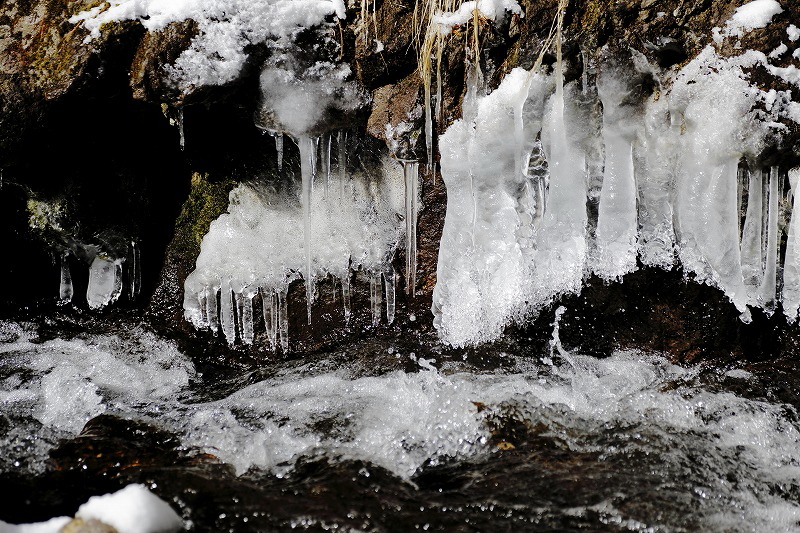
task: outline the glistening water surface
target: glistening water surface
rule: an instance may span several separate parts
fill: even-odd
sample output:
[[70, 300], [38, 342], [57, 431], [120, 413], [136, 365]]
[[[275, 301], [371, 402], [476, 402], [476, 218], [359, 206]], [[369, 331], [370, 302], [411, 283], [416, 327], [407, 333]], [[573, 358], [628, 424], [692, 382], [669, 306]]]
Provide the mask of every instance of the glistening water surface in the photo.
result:
[[142, 481], [181, 513], [191, 530], [202, 531], [326, 530], [363, 531], [575, 531], [800, 531], [800, 433], [792, 369], [775, 364], [745, 368], [728, 366], [678, 367], [657, 354], [619, 352], [604, 360], [556, 349], [536, 356], [486, 347], [488, 364], [474, 364], [457, 352], [441, 352], [426, 344], [413, 354], [407, 339], [377, 339], [253, 371], [202, 372], [171, 343], [139, 327], [125, 327], [112, 334], [84, 334], [44, 339], [32, 324], [2, 322], [0, 334], [0, 482], [14, 491], [0, 507], [0, 520], [19, 522], [46, 519], [84, 501], [88, 494]]

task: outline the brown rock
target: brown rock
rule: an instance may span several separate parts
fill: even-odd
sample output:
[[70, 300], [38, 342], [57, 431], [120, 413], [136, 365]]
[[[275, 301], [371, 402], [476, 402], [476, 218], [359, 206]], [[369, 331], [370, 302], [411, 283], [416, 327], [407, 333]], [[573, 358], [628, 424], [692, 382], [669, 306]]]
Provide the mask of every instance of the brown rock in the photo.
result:
[[113, 527], [98, 520], [92, 519], [85, 520], [81, 518], [75, 518], [60, 530], [60, 533], [117, 533], [117, 530]]

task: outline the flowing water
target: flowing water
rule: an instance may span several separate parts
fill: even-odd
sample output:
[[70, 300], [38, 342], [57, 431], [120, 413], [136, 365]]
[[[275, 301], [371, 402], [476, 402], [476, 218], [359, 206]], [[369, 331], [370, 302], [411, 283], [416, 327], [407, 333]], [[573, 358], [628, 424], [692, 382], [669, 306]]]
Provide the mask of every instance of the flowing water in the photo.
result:
[[0, 503], [0, 521], [36, 521], [71, 512], [91, 494], [142, 481], [183, 515], [190, 529], [200, 531], [328, 530], [359, 531], [800, 531], [800, 437], [796, 369], [781, 362], [744, 367], [727, 364], [680, 367], [658, 354], [627, 351], [602, 360], [562, 350], [555, 331], [550, 351], [535, 354], [522, 340], [471, 351], [441, 350], [431, 339], [375, 338], [305, 358], [266, 364], [257, 370], [197, 364], [173, 344], [136, 325], [122, 324], [98, 334], [17, 322], [1, 322], [0, 333], [0, 484], [12, 489]]

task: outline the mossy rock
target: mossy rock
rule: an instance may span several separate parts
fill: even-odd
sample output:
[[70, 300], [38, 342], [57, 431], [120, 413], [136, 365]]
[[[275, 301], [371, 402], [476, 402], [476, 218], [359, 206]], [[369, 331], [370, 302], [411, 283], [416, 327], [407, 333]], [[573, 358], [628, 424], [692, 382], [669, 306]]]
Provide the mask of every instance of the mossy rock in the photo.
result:
[[203, 238], [208, 232], [211, 222], [227, 211], [229, 203], [229, 193], [239, 182], [228, 179], [217, 181], [210, 179], [207, 174], [195, 173], [191, 177], [191, 186], [189, 194], [176, 221], [175, 234], [167, 249], [160, 279], [148, 308], [148, 315], [158, 326], [177, 327], [184, 323], [182, 319], [183, 283], [190, 272], [194, 269], [196, 259], [200, 252], [200, 246]]

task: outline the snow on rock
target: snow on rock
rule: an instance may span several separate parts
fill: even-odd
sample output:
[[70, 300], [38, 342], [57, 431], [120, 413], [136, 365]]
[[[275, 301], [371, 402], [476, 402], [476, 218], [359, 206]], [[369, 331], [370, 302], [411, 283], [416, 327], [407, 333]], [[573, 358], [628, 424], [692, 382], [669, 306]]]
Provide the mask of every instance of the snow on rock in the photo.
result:
[[794, 24], [790, 24], [787, 28], [788, 39], [793, 42], [798, 40], [800, 37], [800, 29]]
[[193, 19], [199, 24], [199, 33], [189, 48], [180, 55], [169, 70], [170, 77], [177, 86], [183, 90], [203, 85], [220, 85], [231, 81], [237, 77], [247, 58], [244, 48], [270, 39], [289, 40], [297, 30], [321, 24], [330, 16], [345, 18], [344, 0], [111, 0], [105, 10], [102, 5], [80, 13], [68, 19], [72, 23], [80, 23], [90, 31], [87, 42], [100, 36], [102, 26], [108, 22], [138, 20], [148, 31], [159, 31], [172, 22]]
[[507, 12], [522, 16], [523, 14], [522, 9], [516, 1], [512, 0], [470, 0], [461, 4], [457, 10], [452, 12], [439, 12], [432, 18], [432, 22], [439, 25], [441, 30], [445, 33], [449, 33], [453, 27], [465, 24], [472, 19], [476, 10], [481, 18], [493, 21], [495, 21], [504, 16]]
[[131, 484], [116, 493], [92, 497], [77, 510], [76, 517], [86, 520], [95, 519], [112, 526], [120, 533], [170, 533], [180, 530], [183, 526], [183, 521], [168, 504], [147, 490], [143, 484]]
[[714, 42], [720, 43], [726, 37], [732, 36], [741, 38], [745, 33], [755, 29], [766, 27], [772, 20], [774, 16], [783, 12], [783, 9], [777, 0], [754, 0], [736, 9], [735, 13], [725, 24], [725, 29], [714, 28], [713, 33]]
[[58, 533], [72, 520], [68, 517], [56, 517], [45, 522], [28, 524], [10, 524], [0, 520], [0, 533]]
[[[76, 518], [87, 521], [96, 520], [112, 527], [119, 533], [172, 533], [183, 529], [183, 521], [168, 504], [153, 494], [140, 484], [131, 484], [116, 493], [92, 497], [77, 510]], [[0, 533], [58, 533], [72, 520], [67, 517], [57, 517], [41, 523], [13, 525], [0, 521]]]

